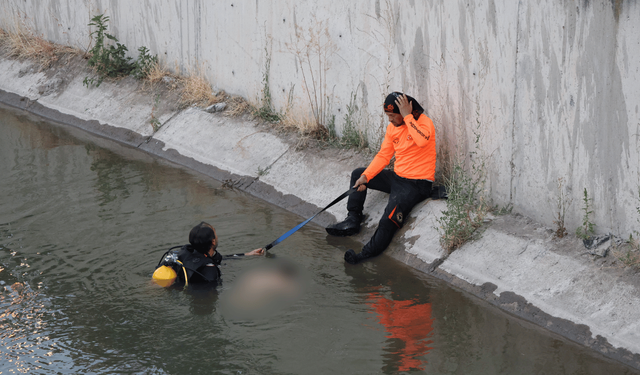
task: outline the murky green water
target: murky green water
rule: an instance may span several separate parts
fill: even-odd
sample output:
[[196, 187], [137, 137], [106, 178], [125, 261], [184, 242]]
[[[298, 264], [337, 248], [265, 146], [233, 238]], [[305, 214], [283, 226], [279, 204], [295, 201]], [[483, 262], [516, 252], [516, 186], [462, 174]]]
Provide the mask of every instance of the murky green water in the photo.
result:
[[[354, 267], [341, 260], [350, 240], [329, 244], [323, 229], [310, 224], [273, 249], [274, 256], [227, 260], [222, 268], [224, 284], [213, 290], [163, 289], [151, 282], [151, 275], [162, 253], [171, 246], [186, 243], [189, 228], [203, 220], [217, 227], [221, 253], [237, 253], [264, 246], [303, 219], [238, 191], [225, 189], [218, 181], [177, 168], [146, 154], [76, 130], [42, 122], [2, 107], [0, 120], [0, 374], [24, 373], [251, 374], [388, 374], [405, 373], [464, 374], [632, 374], [629, 369], [517, 319], [384, 256]], [[226, 308], [225, 301], [241, 294], [240, 282], [250, 270], [265, 268], [283, 259], [294, 263], [307, 280], [298, 298], [278, 300], [279, 308], [249, 318]], [[260, 292], [249, 299], [257, 302], [267, 292]]]

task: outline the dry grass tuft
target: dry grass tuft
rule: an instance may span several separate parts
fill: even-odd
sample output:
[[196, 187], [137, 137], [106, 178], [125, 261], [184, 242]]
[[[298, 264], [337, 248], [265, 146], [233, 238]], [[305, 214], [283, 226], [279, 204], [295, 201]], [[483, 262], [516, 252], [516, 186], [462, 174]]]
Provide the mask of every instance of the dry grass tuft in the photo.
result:
[[46, 40], [39, 36], [35, 36], [32, 32], [17, 24], [15, 28], [16, 32], [10, 32], [0, 29], [0, 40], [3, 46], [6, 50], [9, 56], [24, 60], [34, 61], [41, 70], [51, 67], [53, 63], [57, 61], [62, 57], [66, 56], [70, 57], [81, 53], [80, 51], [71, 47], [59, 45]]
[[621, 249], [617, 249], [613, 250], [614, 256], [626, 266], [636, 269], [640, 269], [640, 253], [638, 250], [639, 246], [638, 241], [634, 239], [630, 244], [632, 248]]
[[145, 82], [152, 84], [156, 84], [162, 82], [164, 77], [171, 77], [175, 78], [170, 71], [159, 63], [155, 62], [151, 67], [148, 74], [145, 78]]
[[[325, 127], [317, 124], [316, 118], [310, 113], [303, 110], [301, 106], [293, 106], [288, 109], [279, 122], [272, 124], [276, 129], [280, 131], [296, 133], [297, 137], [296, 150], [301, 150], [307, 148], [315, 142], [328, 139], [329, 133]], [[297, 107], [297, 110], [292, 109]]]
[[315, 115], [305, 110], [305, 106], [299, 105], [290, 105], [282, 116], [280, 121], [274, 125], [285, 131], [290, 131], [319, 140], [325, 139], [329, 136], [329, 132], [325, 126], [318, 124]]
[[337, 48], [333, 41], [329, 32], [327, 21], [318, 21], [317, 18], [307, 30], [300, 26], [296, 26], [296, 40], [291, 43], [286, 43], [287, 47], [291, 53], [295, 55], [298, 60], [303, 79], [304, 86], [316, 123], [320, 125], [327, 125], [330, 114], [329, 108], [330, 104], [328, 100], [327, 75], [330, 68], [330, 56], [336, 52]]
[[241, 115], [247, 112], [251, 107], [247, 101], [243, 98], [239, 96], [231, 96], [227, 102], [227, 108], [225, 114], [230, 117], [236, 117]]
[[295, 106], [288, 109], [286, 113], [282, 117], [281, 121], [275, 125], [286, 131], [293, 131], [303, 135], [310, 135], [316, 132], [318, 126], [315, 118], [310, 113], [303, 111], [301, 106]]
[[181, 84], [181, 77], [173, 73], [159, 62], [155, 62], [150, 68], [148, 75], [142, 80], [142, 86], [141, 88], [143, 92], [156, 89], [160, 85], [165, 87], [172, 91], [179, 89]]
[[190, 71], [188, 76], [180, 77], [180, 107], [198, 106], [205, 107], [222, 101], [225, 96], [219, 95], [214, 95], [211, 86], [205, 77], [201, 70], [197, 71]]
[[[150, 71], [143, 84], [153, 86], [157, 84], [165, 82], [169, 89], [178, 91], [180, 96], [179, 103], [179, 107], [184, 108], [191, 106], [197, 106], [204, 107], [224, 101], [228, 104], [224, 114], [230, 117], [236, 117], [246, 113], [250, 106], [244, 98], [237, 96], [232, 96], [228, 95], [223, 91], [214, 94], [209, 83], [202, 73], [193, 71], [187, 76], [182, 76], [172, 73], [167, 67], [155, 62]], [[175, 70], [179, 70], [178, 64]], [[171, 78], [165, 81], [165, 77]]]
[[454, 160], [452, 154], [450, 145], [448, 141], [445, 137], [442, 137], [437, 152], [437, 164], [435, 177], [435, 181], [439, 184], [445, 184], [445, 182], [449, 180], [452, 175]]

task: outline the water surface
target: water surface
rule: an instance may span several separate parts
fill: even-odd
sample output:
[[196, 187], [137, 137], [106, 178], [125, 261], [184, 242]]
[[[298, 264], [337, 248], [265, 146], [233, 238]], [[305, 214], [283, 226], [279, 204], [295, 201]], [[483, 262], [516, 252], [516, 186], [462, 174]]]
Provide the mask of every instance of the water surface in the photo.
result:
[[[354, 267], [343, 262], [343, 252], [354, 243], [348, 239], [328, 241], [323, 228], [311, 223], [270, 251], [273, 256], [224, 261], [223, 284], [212, 290], [163, 289], [151, 282], [151, 274], [166, 248], [186, 243], [189, 229], [202, 220], [216, 226], [222, 254], [243, 252], [266, 245], [304, 219], [238, 191], [225, 188], [220, 182], [181, 168], [136, 150], [71, 128], [41, 121], [18, 111], [0, 107], [0, 373], [56, 374], [61, 373], [214, 374], [385, 374], [408, 373], [457, 374], [631, 374], [635, 371], [496, 309], [384, 255]], [[283, 300], [279, 308], [248, 317], [225, 308], [225, 301], [239, 294], [243, 274], [286, 260], [292, 263], [307, 280], [300, 298]]]

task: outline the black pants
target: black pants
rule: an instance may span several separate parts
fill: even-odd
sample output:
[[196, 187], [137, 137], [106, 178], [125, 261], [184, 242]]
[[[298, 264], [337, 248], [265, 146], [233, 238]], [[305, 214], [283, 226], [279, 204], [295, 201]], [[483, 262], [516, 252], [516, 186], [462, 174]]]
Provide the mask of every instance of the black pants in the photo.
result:
[[[367, 183], [367, 188], [384, 192], [390, 194], [388, 203], [374, 235], [364, 247], [361, 254], [366, 258], [378, 255], [384, 251], [390, 243], [396, 231], [403, 226], [405, 220], [414, 206], [431, 195], [432, 182], [425, 180], [414, 180], [401, 177], [389, 170], [385, 169]], [[347, 206], [348, 211], [362, 213], [367, 191], [355, 192], [349, 196]], [[355, 182], [364, 172], [365, 168], [357, 168], [352, 173], [350, 186], [354, 186]]]

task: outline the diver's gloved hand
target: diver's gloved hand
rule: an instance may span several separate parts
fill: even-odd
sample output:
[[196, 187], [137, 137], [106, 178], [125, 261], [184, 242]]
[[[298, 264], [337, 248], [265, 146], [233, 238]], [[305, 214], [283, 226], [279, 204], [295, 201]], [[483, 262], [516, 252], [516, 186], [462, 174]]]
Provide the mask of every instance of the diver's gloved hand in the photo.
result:
[[212, 256], [212, 260], [215, 265], [218, 266], [221, 264], [223, 258], [221, 254], [217, 251], [214, 252], [216, 253]]

